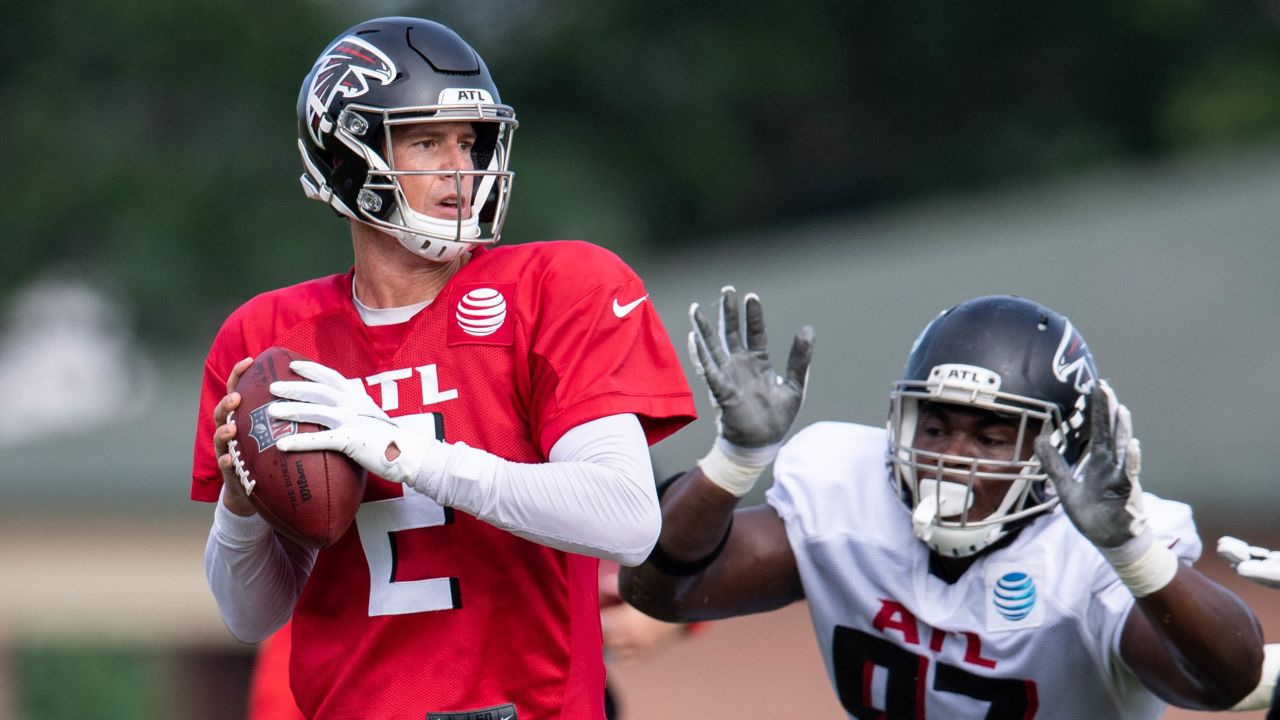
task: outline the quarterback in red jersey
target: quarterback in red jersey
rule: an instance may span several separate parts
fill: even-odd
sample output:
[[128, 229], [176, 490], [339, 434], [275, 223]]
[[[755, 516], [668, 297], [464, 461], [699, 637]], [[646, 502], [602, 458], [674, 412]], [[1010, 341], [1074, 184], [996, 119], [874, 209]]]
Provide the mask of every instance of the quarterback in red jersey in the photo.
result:
[[[510, 193], [509, 148], [516, 122], [475, 51], [447, 27], [416, 18], [381, 18], [356, 25], [330, 43], [304, 81], [297, 106], [305, 192], [349, 218], [355, 256], [352, 270], [262, 294], [237, 309], [222, 326], [207, 357], [194, 456], [192, 498], [218, 503], [204, 559], [209, 582], [227, 627], [242, 641], [261, 641], [292, 618], [291, 686], [301, 711], [309, 718], [396, 718], [464, 720], [602, 717], [603, 683], [597, 573], [599, 557], [634, 566], [649, 554], [658, 533], [659, 513], [647, 448], [693, 419], [693, 402], [682, 370], [641, 280], [614, 254], [581, 241], [546, 242], [496, 248]], [[234, 474], [227, 446], [235, 431], [227, 416], [241, 401], [234, 388], [252, 356], [271, 346], [287, 347], [315, 361], [292, 364], [307, 381], [274, 383], [273, 418], [322, 424], [328, 430], [283, 438], [281, 450], [340, 450], [371, 472], [356, 522], [338, 542], [317, 552], [277, 536], [254, 510]]]

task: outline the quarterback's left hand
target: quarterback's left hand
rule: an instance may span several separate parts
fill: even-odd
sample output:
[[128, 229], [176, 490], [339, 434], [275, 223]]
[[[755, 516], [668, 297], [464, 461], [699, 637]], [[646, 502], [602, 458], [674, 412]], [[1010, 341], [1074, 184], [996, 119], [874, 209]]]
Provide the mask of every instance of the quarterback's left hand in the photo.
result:
[[271, 393], [294, 402], [271, 403], [268, 413], [277, 419], [320, 424], [330, 430], [282, 437], [277, 446], [284, 451], [331, 450], [341, 452], [369, 471], [388, 480], [413, 485], [432, 446], [442, 445], [431, 432], [425, 432], [400, 418], [393, 420], [368, 396], [359, 380], [350, 380], [328, 367], [309, 361], [293, 361], [289, 368], [309, 381], [278, 381], [271, 384]]
[[1147, 528], [1139, 481], [1140, 449], [1138, 440], [1133, 437], [1130, 413], [1117, 399], [1106, 381], [1099, 381], [1089, 397], [1091, 436], [1084, 454], [1072, 468], [1051, 445], [1046, 434], [1038, 437], [1035, 443], [1036, 455], [1054, 485], [1066, 512], [1078, 530], [1098, 548], [1116, 548], [1144, 534]]
[[1224, 536], [1218, 539], [1217, 548], [1218, 554], [1229, 563], [1240, 576], [1269, 587], [1280, 588], [1280, 552], [1257, 546], [1253, 546], [1242, 540], [1229, 536]]

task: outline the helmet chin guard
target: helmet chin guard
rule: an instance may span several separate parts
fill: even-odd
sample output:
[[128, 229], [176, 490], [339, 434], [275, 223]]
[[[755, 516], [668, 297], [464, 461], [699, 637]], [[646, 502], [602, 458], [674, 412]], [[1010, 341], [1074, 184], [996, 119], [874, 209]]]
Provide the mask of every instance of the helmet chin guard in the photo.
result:
[[[979, 553], [1034, 517], [1051, 509], [1059, 502], [1037, 458], [1016, 456], [1032, 434], [1043, 433], [1068, 462], [1074, 462], [1083, 451], [1087, 436], [1087, 398], [1097, 375], [1087, 346], [1066, 318], [1034, 302], [1011, 296], [992, 296], [972, 300], [945, 311], [925, 328], [909, 354], [904, 378], [892, 384], [888, 429], [891, 479], [912, 519], [913, 533], [939, 555], [962, 558]], [[944, 454], [915, 447], [922, 408], [931, 403], [961, 406], [997, 415], [1016, 424], [1015, 456], [1008, 460]], [[999, 493], [999, 503], [982, 517], [971, 517], [979, 485], [983, 494]]]

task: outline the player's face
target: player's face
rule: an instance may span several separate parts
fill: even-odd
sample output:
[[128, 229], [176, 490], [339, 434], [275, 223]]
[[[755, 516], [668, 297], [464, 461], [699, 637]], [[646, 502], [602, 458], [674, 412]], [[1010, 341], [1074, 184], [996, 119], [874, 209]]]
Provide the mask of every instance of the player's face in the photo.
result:
[[[941, 403], [925, 403], [920, 409], [920, 417], [913, 444], [916, 449], [942, 454], [1005, 462], [1029, 459], [1033, 451], [1034, 438], [1039, 430], [1039, 422], [1033, 422], [1025, 429], [1019, 445], [1019, 419], [971, 407]], [[997, 510], [1009, 487], [1009, 481], [975, 478], [973, 482], [974, 500], [968, 514], [969, 520], [982, 520]], [[941, 480], [966, 484], [974, 464], [967, 462], [943, 462], [944, 471]], [[978, 473], [1012, 473], [1010, 466], [994, 464], [985, 465], [980, 462], [975, 466]], [[921, 479], [934, 479], [937, 473], [921, 469], [918, 473]], [[955, 468], [955, 474], [944, 472], [948, 468]]]
[[[395, 126], [392, 130], [394, 169], [404, 171], [468, 171], [474, 169], [471, 151], [476, 139], [475, 132], [470, 122], [430, 122]], [[413, 210], [436, 218], [451, 220], [471, 218], [472, 179], [463, 175], [459, 181], [454, 175], [409, 175], [399, 177], [400, 184]]]

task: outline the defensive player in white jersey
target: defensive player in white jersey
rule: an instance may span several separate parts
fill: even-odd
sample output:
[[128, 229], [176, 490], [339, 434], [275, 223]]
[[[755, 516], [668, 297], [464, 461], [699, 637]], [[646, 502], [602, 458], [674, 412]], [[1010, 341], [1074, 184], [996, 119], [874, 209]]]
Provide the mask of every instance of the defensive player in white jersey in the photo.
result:
[[[721, 297], [719, 336], [694, 306], [693, 356], [718, 405], [720, 433], [710, 454], [664, 490], [662, 533], [648, 561], [621, 574], [624, 599], [661, 620], [699, 620], [762, 612], [806, 599], [830, 679], [850, 718], [1158, 718], [1167, 702], [1190, 708], [1227, 708], [1257, 684], [1263, 647], [1257, 620], [1238, 597], [1191, 568], [1201, 549], [1188, 506], [1143, 493], [1138, 483], [1139, 453], [1128, 412], [1097, 374], [1089, 349], [1067, 318], [1034, 302], [1011, 296], [983, 297], [954, 306], [930, 322], [909, 352], [904, 378], [892, 385], [888, 428], [833, 422], [816, 423], [780, 445], [800, 406], [812, 348], [812, 329], [797, 334], [784, 376], [776, 375], [768, 359], [760, 300], [746, 296], [744, 339], [737, 294], [727, 287]], [[737, 510], [740, 499], [775, 455], [774, 479], [764, 504]]]

